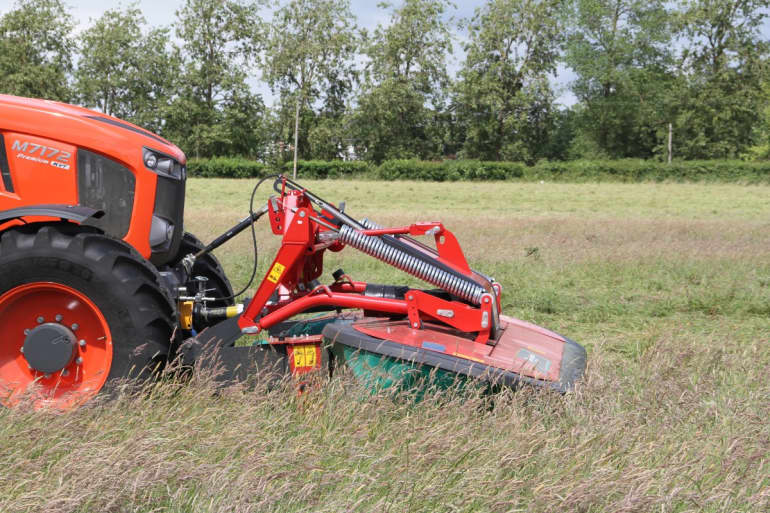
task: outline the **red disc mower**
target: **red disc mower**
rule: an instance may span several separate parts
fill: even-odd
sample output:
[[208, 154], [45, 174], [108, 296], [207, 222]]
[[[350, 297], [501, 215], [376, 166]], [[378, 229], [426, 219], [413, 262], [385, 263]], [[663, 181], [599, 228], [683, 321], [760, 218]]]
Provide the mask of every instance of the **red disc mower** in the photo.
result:
[[[135, 125], [104, 114], [61, 103], [0, 95], [0, 326], [0, 405], [13, 406], [23, 402], [39, 407], [73, 408], [124, 378], [151, 379], [172, 357], [197, 366], [214, 351], [224, 379], [241, 379], [264, 368], [297, 375], [337, 363], [347, 364], [355, 374], [380, 387], [406, 383], [419, 376], [447, 381], [469, 378], [507, 385], [529, 384], [566, 392], [583, 373], [587, 354], [581, 346], [548, 330], [501, 314], [501, 284], [470, 267], [455, 236], [439, 222], [422, 222], [390, 229], [351, 216], [284, 176], [273, 177], [275, 194], [256, 212], [253, 207], [245, 219], [207, 245], [183, 229], [186, 157], [174, 144]], [[237, 305], [231, 284], [212, 251], [249, 227], [257, 254], [253, 223], [266, 216], [275, 235], [283, 237], [280, 248], [252, 298]], [[347, 247], [357, 249], [432, 285], [428, 290], [356, 281], [339, 269], [323, 285], [323, 254]], [[234, 345], [241, 336], [267, 333], [251, 346]], [[432, 237], [436, 248], [420, 243], [415, 237]], [[307, 317], [308, 312], [327, 312], [320, 317]]]
[[[240, 368], [257, 363], [250, 348], [236, 347], [231, 343], [243, 334], [256, 334], [266, 331], [271, 334], [261, 345], [284, 349], [272, 352], [273, 358], [259, 361], [262, 365], [286, 358], [284, 369], [297, 375], [320, 367], [326, 350], [336, 361], [346, 363], [357, 375], [378, 386], [411, 383], [420, 377], [448, 384], [456, 379], [476, 378], [490, 383], [512, 386], [527, 384], [567, 392], [585, 369], [586, 355], [583, 347], [567, 338], [527, 322], [500, 314], [502, 288], [498, 281], [470, 268], [456, 237], [440, 222], [421, 222], [399, 227], [382, 227], [366, 219], [358, 221], [290, 179], [279, 175], [273, 185], [278, 195], [212, 245], [189, 257], [188, 266], [262, 216], [267, 216], [273, 233], [282, 237], [282, 244], [254, 295], [237, 318], [206, 330], [187, 342], [186, 349], [198, 355], [215, 347], [226, 354], [243, 353], [244, 357], [224, 357]], [[334, 271], [330, 284], [319, 283], [323, 273], [323, 257], [326, 251], [340, 251], [348, 246], [393, 266], [437, 288], [426, 290], [356, 281], [341, 270]], [[291, 323], [296, 316], [310, 311], [356, 311]], [[415, 239], [421, 235], [435, 242], [435, 249]]]

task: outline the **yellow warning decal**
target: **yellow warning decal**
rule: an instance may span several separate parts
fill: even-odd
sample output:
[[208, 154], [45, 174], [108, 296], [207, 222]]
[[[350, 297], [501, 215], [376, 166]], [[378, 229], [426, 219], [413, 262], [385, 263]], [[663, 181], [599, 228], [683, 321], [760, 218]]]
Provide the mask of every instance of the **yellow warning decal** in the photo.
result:
[[295, 368], [312, 367], [316, 367], [316, 346], [311, 344], [312, 345], [297, 345], [293, 347], [294, 364]]
[[468, 355], [460, 353], [455, 352], [454, 355], [455, 356], [470, 360], [481, 363], [485, 362], [481, 359]]
[[274, 283], [274, 284], [278, 282], [282, 275], [285, 270], [285, 266], [278, 262], [276, 262], [273, 266], [267, 278], [269, 282]]

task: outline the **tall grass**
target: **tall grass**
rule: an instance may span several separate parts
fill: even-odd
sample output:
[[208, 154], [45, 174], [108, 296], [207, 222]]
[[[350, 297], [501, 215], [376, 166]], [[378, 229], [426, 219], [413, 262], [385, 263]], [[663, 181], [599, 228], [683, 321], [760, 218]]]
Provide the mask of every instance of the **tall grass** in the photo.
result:
[[[389, 224], [438, 218], [456, 232], [473, 266], [495, 276], [504, 286], [504, 312], [551, 328], [584, 343], [590, 351], [586, 379], [567, 397], [527, 389], [488, 397], [469, 392], [432, 393], [423, 401], [366, 392], [345, 372], [299, 398], [291, 381], [272, 386], [258, 376], [254, 385], [217, 390], [205, 372], [185, 386], [168, 379], [140, 392], [130, 390], [66, 415], [20, 410], [0, 410], [0, 511], [111, 512], [148, 511], [176, 512], [505, 511], [721, 512], [770, 510], [770, 206], [770, 188], [706, 185], [432, 184], [405, 182], [316, 182], [308, 185], [330, 200], [348, 199], [348, 212]], [[198, 180], [190, 183], [187, 214], [188, 228], [207, 240], [243, 216], [251, 181]], [[342, 267], [355, 278], [388, 283], [411, 282], [398, 271], [348, 250], [329, 258], [327, 272]], [[250, 274], [250, 239], [246, 233], [217, 252], [239, 286]], [[260, 270], [270, 262], [279, 241], [260, 226]]]

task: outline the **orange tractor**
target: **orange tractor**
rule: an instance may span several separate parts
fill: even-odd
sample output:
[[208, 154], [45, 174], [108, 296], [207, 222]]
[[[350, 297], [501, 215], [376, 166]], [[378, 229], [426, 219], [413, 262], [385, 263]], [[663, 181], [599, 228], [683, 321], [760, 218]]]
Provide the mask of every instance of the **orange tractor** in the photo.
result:
[[[335, 360], [349, 364], [357, 375], [370, 378], [375, 361], [385, 362], [389, 379], [415, 371], [475, 378], [516, 386], [522, 382], [566, 392], [584, 372], [585, 349], [565, 337], [500, 313], [502, 287], [493, 279], [470, 268], [454, 235], [438, 221], [386, 229], [366, 220], [356, 221], [339, 208], [281, 175], [274, 178], [275, 195], [255, 211], [252, 204], [247, 217], [207, 246], [183, 229], [187, 158], [174, 144], [139, 127], [104, 114], [61, 103], [0, 95], [0, 327], [0, 403], [10, 407], [24, 401], [66, 409], [88, 400], [120, 377], [148, 378], [177, 354], [192, 363], [209, 348], [217, 348], [235, 376], [266, 363], [296, 375]], [[221, 265], [210, 252], [250, 227], [257, 252], [253, 224], [266, 215], [274, 232], [284, 242], [252, 298], [239, 304]], [[425, 290], [355, 281], [339, 269], [328, 286], [321, 284], [324, 251], [341, 251], [348, 245], [438, 287]], [[253, 347], [234, 347], [235, 338], [265, 332], [271, 335]], [[296, 321], [297, 315], [313, 311], [331, 312], [325, 317]], [[435, 249], [416, 240], [419, 235], [433, 237]]]

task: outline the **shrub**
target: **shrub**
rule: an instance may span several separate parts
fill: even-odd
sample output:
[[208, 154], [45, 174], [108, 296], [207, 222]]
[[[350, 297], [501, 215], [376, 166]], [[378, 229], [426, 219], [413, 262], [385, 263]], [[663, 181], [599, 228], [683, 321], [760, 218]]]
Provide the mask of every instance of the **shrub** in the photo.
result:
[[[550, 162], [544, 160], [531, 167], [519, 162], [490, 162], [469, 160], [426, 161], [402, 160], [387, 160], [378, 166], [364, 161], [298, 161], [298, 177], [309, 179], [342, 178], [370, 178], [386, 180], [459, 181], [543, 180], [573, 182], [594, 181], [629, 182], [652, 181], [770, 183], [770, 162], [752, 162], [733, 160], [695, 161], [675, 161], [670, 164], [651, 160], [583, 160]], [[243, 178], [255, 178], [278, 172], [275, 168], [258, 162], [240, 158], [191, 159], [188, 163], [188, 175], [200, 177]], [[286, 162], [280, 170], [289, 176], [292, 171], [292, 162]]]
[[[373, 166], [367, 162], [361, 161], [344, 161], [340, 160], [326, 161], [313, 160], [311, 161], [298, 161], [297, 170], [298, 177], [317, 179], [334, 178], [359, 177], [372, 173]], [[283, 171], [287, 176], [291, 176], [293, 169], [293, 162], [284, 163]]]
[[523, 177], [526, 166], [520, 163], [512, 162], [486, 162], [471, 160], [445, 161], [438, 162], [410, 160], [391, 160], [385, 162], [378, 167], [376, 176], [385, 180], [402, 179], [437, 181], [484, 180], [504, 180]]
[[187, 165], [187, 170], [188, 176], [212, 178], [255, 178], [264, 176], [269, 174], [269, 168], [264, 164], [254, 161], [240, 158], [216, 157], [208, 159], [189, 159]]

